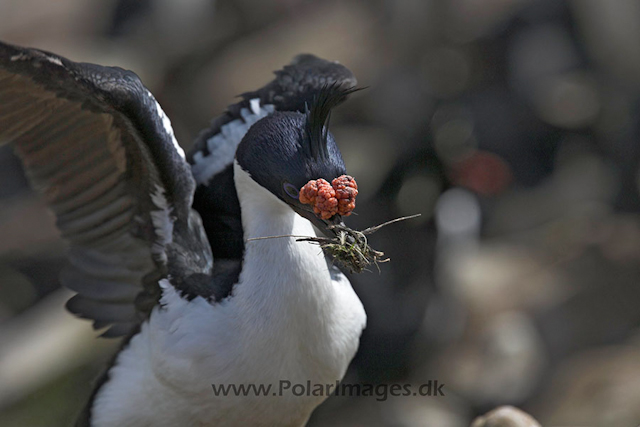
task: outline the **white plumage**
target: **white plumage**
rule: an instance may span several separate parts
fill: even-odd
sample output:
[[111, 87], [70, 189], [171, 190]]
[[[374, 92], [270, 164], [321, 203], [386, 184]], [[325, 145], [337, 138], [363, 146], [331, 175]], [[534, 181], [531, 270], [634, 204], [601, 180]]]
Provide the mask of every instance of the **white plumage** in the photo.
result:
[[[320, 248], [307, 242], [297, 242], [292, 237], [248, 242], [243, 270], [232, 297], [212, 305], [200, 296], [189, 302], [179, 297], [169, 280], [163, 280], [161, 306], [155, 308], [148, 322], [120, 355], [111, 371], [111, 379], [97, 395], [92, 412], [95, 426], [236, 426], [303, 426], [313, 410], [325, 397], [299, 397], [286, 392], [283, 396], [215, 397], [211, 384], [272, 384], [272, 390], [278, 390], [281, 379], [296, 384], [332, 384], [341, 379], [357, 349], [359, 337], [366, 322], [365, 310], [343, 273], [331, 271]], [[288, 206], [256, 183], [235, 163], [235, 179], [242, 208], [245, 239], [286, 234], [315, 235], [311, 223], [293, 212]], [[154, 420], [148, 424], [140, 424], [138, 420]]]

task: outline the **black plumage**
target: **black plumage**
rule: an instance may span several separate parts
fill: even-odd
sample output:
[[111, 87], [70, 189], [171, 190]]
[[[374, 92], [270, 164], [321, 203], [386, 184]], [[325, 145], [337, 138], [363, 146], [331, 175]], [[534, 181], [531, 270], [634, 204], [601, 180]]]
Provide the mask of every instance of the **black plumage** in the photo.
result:
[[305, 105], [305, 112], [306, 116], [305, 127], [307, 135], [307, 142], [303, 147], [308, 150], [309, 156], [319, 161], [323, 161], [329, 159], [328, 143], [328, 127], [332, 109], [344, 101], [352, 93], [360, 89], [353, 87], [342, 87], [339, 83], [335, 82], [321, 88], [314, 96], [311, 106]]

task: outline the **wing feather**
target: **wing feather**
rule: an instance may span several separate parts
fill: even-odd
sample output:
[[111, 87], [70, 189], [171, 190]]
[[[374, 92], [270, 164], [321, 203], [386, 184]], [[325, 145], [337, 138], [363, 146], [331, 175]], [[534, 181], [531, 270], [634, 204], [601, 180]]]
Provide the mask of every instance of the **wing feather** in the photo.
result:
[[[0, 142], [11, 142], [34, 187], [40, 191], [55, 214], [63, 237], [70, 243], [69, 264], [60, 277], [64, 285], [79, 293], [68, 301], [67, 308], [78, 316], [94, 320], [95, 328], [111, 327], [104, 335], [111, 336], [126, 333], [146, 317], [160, 295], [158, 280], [172, 275], [185, 282], [191, 274], [206, 275], [211, 273], [212, 259], [209, 246], [199, 221], [190, 209], [194, 187], [193, 178], [176, 142], [168, 120], [153, 97], [133, 73], [118, 68], [76, 63], [50, 53], [0, 44]], [[180, 239], [173, 239], [173, 231], [181, 229]]]

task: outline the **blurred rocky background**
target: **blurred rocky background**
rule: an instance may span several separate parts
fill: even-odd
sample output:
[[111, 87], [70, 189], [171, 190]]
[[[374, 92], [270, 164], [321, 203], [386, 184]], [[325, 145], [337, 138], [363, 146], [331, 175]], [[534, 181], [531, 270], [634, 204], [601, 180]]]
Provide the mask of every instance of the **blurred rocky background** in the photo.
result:
[[[384, 249], [392, 261], [376, 271], [351, 277], [367, 309], [370, 322], [345, 382], [381, 384], [423, 384], [432, 379], [444, 384], [445, 397], [331, 398], [314, 413], [310, 426], [346, 426], [459, 427], [500, 405], [514, 405], [530, 413], [544, 426], [637, 426], [640, 422], [640, 47], [640, 3], [636, 0], [359, 0], [313, 2], [308, 0], [1, 0], [0, 5], [0, 39], [50, 50], [75, 60], [122, 66], [138, 73], [171, 118], [179, 141], [187, 150], [195, 136], [240, 93], [260, 87], [297, 53], [308, 52], [348, 65], [368, 89], [357, 93], [333, 115], [332, 128], [351, 174], [357, 177], [361, 190], [357, 212], [349, 224], [360, 229], [403, 215], [421, 213], [422, 217], [386, 228], [370, 238], [374, 247]], [[88, 322], [74, 319], [61, 308], [69, 293], [59, 288], [56, 276], [64, 260], [64, 246], [55, 230], [53, 218], [29, 189], [16, 158], [6, 146], [0, 150], [0, 426], [68, 426], [84, 400], [98, 371], [118, 342], [95, 339]], [[477, 425], [498, 425], [481, 418]]]

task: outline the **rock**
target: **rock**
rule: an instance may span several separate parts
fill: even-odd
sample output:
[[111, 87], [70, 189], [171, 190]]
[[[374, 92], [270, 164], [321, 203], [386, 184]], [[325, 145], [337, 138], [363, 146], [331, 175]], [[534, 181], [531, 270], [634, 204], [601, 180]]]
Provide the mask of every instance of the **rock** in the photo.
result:
[[503, 406], [489, 412], [486, 414], [475, 419], [471, 425], [471, 427], [542, 427], [533, 417], [519, 409], [511, 406]]

